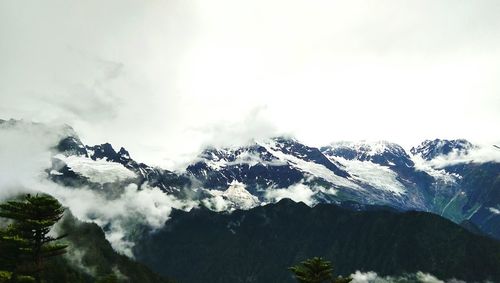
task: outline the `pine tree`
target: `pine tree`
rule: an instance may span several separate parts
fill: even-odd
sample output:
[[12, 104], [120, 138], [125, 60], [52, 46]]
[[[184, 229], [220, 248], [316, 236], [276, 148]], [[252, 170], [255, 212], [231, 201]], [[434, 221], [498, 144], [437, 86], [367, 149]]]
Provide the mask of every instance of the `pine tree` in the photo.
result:
[[4, 272], [4, 276], [9, 275], [8, 278], [12, 277], [12, 273], [8, 271], [19, 271], [17, 270], [21, 268], [21, 263], [23, 260], [23, 251], [28, 248], [28, 242], [24, 239], [19, 236], [11, 224], [4, 230], [0, 230], [0, 269], [10, 270]]
[[3, 245], [10, 248], [9, 256], [14, 257], [16, 265], [13, 270], [13, 275], [19, 272], [32, 274], [37, 283], [41, 283], [41, 273], [46, 258], [63, 254], [67, 246], [54, 242], [66, 236], [53, 237], [48, 235], [54, 225], [63, 217], [64, 209], [58, 201], [52, 197], [47, 195], [38, 195], [32, 196], [28, 194], [21, 200], [14, 200], [0, 205], [0, 217], [11, 219], [13, 223], [10, 227], [7, 236], [1, 238]]
[[320, 257], [313, 257], [315, 258], [308, 259], [288, 269], [293, 272], [296, 279], [301, 283], [321, 283], [325, 282], [342, 283], [347, 283], [352, 280], [349, 278], [345, 278], [339, 277], [334, 279], [332, 274], [333, 270], [332, 266], [330, 261], [326, 261]]

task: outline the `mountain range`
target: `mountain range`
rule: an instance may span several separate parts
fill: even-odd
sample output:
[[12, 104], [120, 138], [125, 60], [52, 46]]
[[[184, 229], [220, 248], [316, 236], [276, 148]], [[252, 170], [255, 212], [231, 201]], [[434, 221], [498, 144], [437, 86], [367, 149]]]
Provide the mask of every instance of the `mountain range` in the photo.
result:
[[[243, 146], [227, 147], [206, 147], [184, 170], [172, 171], [138, 162], [123, 146], [117, 150], [111, 144], [85, 145], [70, 126], [57, 127], [16, 120], [0, 120], [0, 130], [25, 126], [43, 129], [41, 133], [58, 132], [50, 150], [51, 160], [42, 177], [67, 192], [75, 192], [74, 197], [101, 196], [95, 205], [86, 207], [85, 220], [97, 223], [115, 249], [142, 262], [160, 274], [186, 282], [291, 282], [285, 267], [311, 256], [324, 256], [333, 261], [341, 274], [348, 275], [357, 270], [376, 271], [383, 275], [412, 273], [419, 271], [430, 272], [442, 278], [456, 278], [471, 281], [500, 280], [496, 267], [499, 263], [500, 215], [500, 147], [476, 145], [466, 140], [428, 139], [408, 150], [397, 144], [385, 141], [336, 142], [320, 147], [309, 146], [291, 137], [278, 137], [253, 141]], [[186, 266], [188, 262], [200, 272], [190, 273]], [[138, 198], [140, 192], [146, 192], [147, 202]], [[76, 207], [76, 212], [82, 213], [82, 207]]]
[[164, 192], [182, 198], [196, 198], [204, 205], [216, 211], [240, 209], [245, 209], [279, 200], [286, 197], [312, 205], [320, 203], [332, 203], [339, 204], [353, 202], [363, 205], [384, 205], [400, 210], [417, 210], [435, 213], [458, 223], [469, 222], [477, 226], [483, 233], [500, 239], [500, 159], [483, 160], [474, 158], [474, 151], [492, 152], [500, 157], [500, 149], [492, 145], [485, 149], [464, 140], [427, 140], [407, 151], [397, 144], [384, 141], [374, 142], [338, 142], [318, 148], [308, 146], [293, 138], [279, 137], [253, 143], [242, 147], [226, 148], [207, 148], [189, 165], [182, 172], [174, 172], [140, 163], [132, 159], [128, 151], [122, 147], [117, 151], [108, 143], [91, 146], [84, 145], [75, 134], [63, 138], [56, 147], [49, 176], [53, 181], [70, 186], [89, 185], [95, 187], [113, 187], [130, 183], [160, 188]]

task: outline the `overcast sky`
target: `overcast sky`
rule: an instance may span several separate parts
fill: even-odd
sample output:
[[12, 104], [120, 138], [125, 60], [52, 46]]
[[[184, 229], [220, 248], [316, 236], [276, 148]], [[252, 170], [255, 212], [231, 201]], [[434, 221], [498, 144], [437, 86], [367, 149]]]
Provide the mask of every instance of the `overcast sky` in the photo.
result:
[[170, 167], [187, 159], [203, 145], [242, 143], [250, 139], [287, 133], [313, 146], [337, 140], [384, 139], [410, 146], [428, 138], [467, 138], [476, 142], [496, 142], [500, 139], [500, 1], [421, 1], [289, 1], [206, 1], [48, 0], [42, 1], [0, 0], [0, 119], [21, 118], [45, 122], [68, 123], [76, 129], [86, 144], [110, 142], [116, 147], [125, 146], [137, 160]]

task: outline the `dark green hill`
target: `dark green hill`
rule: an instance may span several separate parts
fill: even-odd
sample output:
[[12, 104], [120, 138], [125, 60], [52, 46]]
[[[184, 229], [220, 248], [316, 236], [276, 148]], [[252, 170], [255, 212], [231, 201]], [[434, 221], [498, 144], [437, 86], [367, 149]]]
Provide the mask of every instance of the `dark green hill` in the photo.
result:
[[46, 278], [50, 278], [49, 282], [94, 282], [99, 279], [103, 280], [106, 278], [116, 277], [119, 282], [128, 282], [153, 283], [170, 282], [153, 272], [145, 266], [115, 252], [107, 240], [101, 228], [93, 223], [88, 223], [80, 222], [69, 214], [62, 221], [60, 226], [61, 232], [68, 233], [68, 237], [64, 239], [69, 242], [68, 255], [65, 259], [59, 259], [46, 273]]
[[222, 214], [203, 209], [197, 209], [190, 212], [175, 211], [165, 227], [153, 234], [146, 234], [135, 248], [136, 258], [161, 274], [169, 275], [183, 282], [294, 282], [286, 268], [311, 256], [321, 256], [333, 262], [337, 273], [347, 275], [357, 270], [377, 272], [382, 275], [396, 275], [421, 271], [430, 273], [444, 279], [455, 278], [470, 281], [487, 279], [500, 283], [500, 241], [474, 234], [450, 221], [436, 215], [422, 212], [398, 212], [386, 210], [364, 211], [351, 210], [332, 205], [319, 205], [313, 208], [286, 199], [278, 203], [245, 211], [236, 211], [231, 214]]
[[67, 254], [63, 256], [57, 257], [47, 260], [45, 269], [42, 278], [48, 283], [92, 283], [96, 282], [101, 283], [127, 282], [134, 283], [169, 283], [174, 282], [165, 279], [145, 266], [125, 256], [119, 254], [113, 250], [100, 227], [92, 223], [84, 223], [79, 221], [75, 218], [67, 211], [65, 216], [58, 225], [58, 234], [68, 233], [68, 236], [63, 241], [69, 245]]

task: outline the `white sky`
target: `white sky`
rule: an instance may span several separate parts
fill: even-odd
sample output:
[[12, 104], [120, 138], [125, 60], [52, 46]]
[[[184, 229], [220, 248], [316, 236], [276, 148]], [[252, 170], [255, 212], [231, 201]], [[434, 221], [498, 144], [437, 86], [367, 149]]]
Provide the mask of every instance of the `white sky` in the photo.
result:
[[311, 145], [326, 144], [333, 140], [384, 139], [411, 146], [427, 138], [466, 138], [476, 142], [499, 142], [500, 108], [500, 1], [419, 0], [367, 1], [206, 1], [48, 0], [44, 1], [0, 0], [0, 119], [17, 118], [72, 124], [87, 144], [110, 142], [116, 147], [125, 146], [137, 160], [171, 167], [187, 160], [204, 145], [242, 143], [250, 139], [288, 133]]

